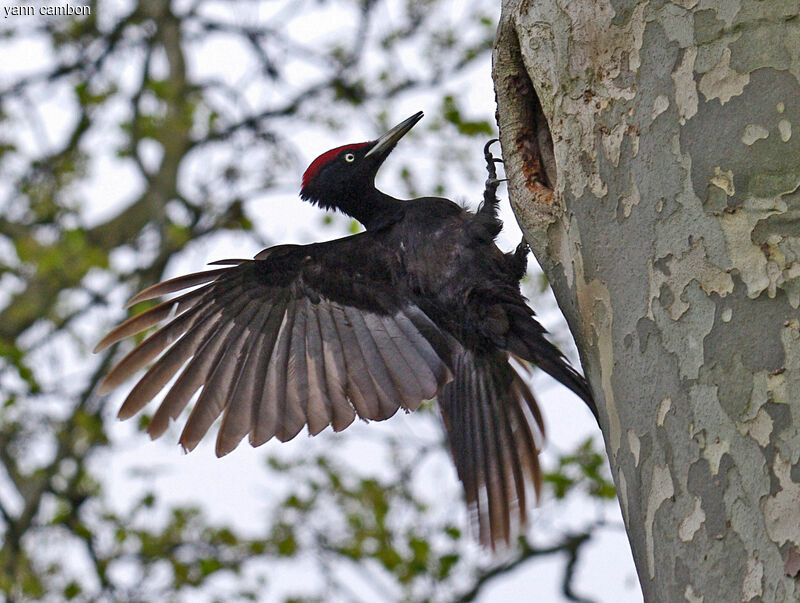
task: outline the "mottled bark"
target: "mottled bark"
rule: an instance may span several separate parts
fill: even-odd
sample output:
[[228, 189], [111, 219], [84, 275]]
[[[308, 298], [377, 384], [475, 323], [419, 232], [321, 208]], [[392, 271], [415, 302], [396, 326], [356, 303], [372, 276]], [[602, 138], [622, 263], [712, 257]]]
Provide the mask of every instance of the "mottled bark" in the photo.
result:
[[673, 2], [506, 0], [495, 50], [495, 77], [501, 138], [514, 208], [573, 331], [587, 372], [601, 407], [601, 423], [643, 591], [648, 601], [787, 601], [800, 599], [797, 557], [800, 550], [800, 98], [800, 23], [798, 1], [686, 0]]

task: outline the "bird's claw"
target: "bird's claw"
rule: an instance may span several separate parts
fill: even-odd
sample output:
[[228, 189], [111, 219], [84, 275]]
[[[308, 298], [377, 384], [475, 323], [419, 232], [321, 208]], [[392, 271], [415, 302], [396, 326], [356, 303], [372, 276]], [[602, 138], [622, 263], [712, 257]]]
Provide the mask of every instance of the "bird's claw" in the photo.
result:
[[490, 150], [491, 145], [500, 140], [495, 138], [487, 142], [484, 147], [484, 155], [490, 180], [496, 180], [496, 173], [495, 164], [499, 163], [503, 163], [503, 160], [499, 158], [495, 158], [492, 154]]
[[498, 163], [504, 163], [502, 159], [493, 156], [490, 150], [491, 145], [500, 141], [496, 137], [488, 141], [484, 146], [484, 155], [486, 163], [488, 175], [486, 182], [486, 187], [487, 191], [491, 190], [493, 194], [501, 182], [507, 181], [507, 178], [499, 179], [497, 177], [497, 171], [495, 165]]
[[501, 183], [508, 180], [505, 178], [499, 179], [497, 176], [496, 163], [503, 163], [502, 159], [493, 157], [490, 149], [491, 145], [500, 140], [494, 137], [484, 145], [484, 154], [488, 176], [485, 184], [484, 197], [484, 201], [482, 207], [483, 211], [496, 215], [498, 203], [496, 192]]
[[489, 176], [484, 184], [487, 189], [491, 187], [496, 188], [502, 183], [508, 181], [508, 178], [498, 178]]

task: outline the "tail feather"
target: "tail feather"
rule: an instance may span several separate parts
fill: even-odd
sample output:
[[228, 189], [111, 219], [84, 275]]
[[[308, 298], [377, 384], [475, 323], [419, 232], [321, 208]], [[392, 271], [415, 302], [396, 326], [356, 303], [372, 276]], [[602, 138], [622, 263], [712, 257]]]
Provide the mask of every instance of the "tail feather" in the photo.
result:
[[533, 364], [563, 384], [584, 400], [596, 419], [598, 419], [598, 411], [591, 391], [584, 377], [571, 366], [565, 356], [551, 343], [543, 336], [546, 332], [533, 317], [528, 314], [524, 316], [514, 313], [510, 315], [512, 324], [508, 334], [507, 348], [513, 354]]
[[443, 387], [439, 400], [439, 406], [459, 478], [463, 485], [467, 502], [477, 523], [479, 538], [484, 545], [496, 548], [498, 544], [509, 544], [526, 524], [526, 499], [532, 488], [538, 497], [541, 480], [537, 441], [542, 439], [544, 431], [538, 407], [530, 390], [509, 362], [506, 353], [480, 354], [463, 349], [455, 358], [453, 364], [454, 380]]

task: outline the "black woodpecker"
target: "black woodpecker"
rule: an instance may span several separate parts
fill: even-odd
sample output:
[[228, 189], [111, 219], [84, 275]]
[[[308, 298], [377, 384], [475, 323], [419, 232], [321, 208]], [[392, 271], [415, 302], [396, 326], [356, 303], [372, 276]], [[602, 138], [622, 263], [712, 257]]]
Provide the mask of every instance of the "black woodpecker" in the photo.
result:
[[[531, 362], [580, 396], [597, 416], [592, 395], [584, 379], [549, 341], [520, 291], [528, 250], [524, 242], [512, 253], [503, 253], [493, 241], [503, 227], [497, 216], [496, 178], [489, 178], [483, 204], [474, 214], [448, 199], [435, 197], [399, 200], [374, 188], [375, 174], [397, 143], [424, 115], [419, 111], [374, 141], [347, 145], [327, 151], [312, 162], [302, 178], [301, 198], [324, 208], [339, 210], [362, 223], [366, 232], [323, 243], [273, 246], [250, 259], [221, 260], [216, 268], [155, 284], [131, 298], [128, 305], [174, 293], [180, 294], [120, 324], [97, 344], [95, 352], [158, 324], [162, 325], [114, 366], [99, 388], [106, 393], [150, 365], [125, 399], [118, 416], [127, 419], [142, 409], [180, 372], [149, 423], [148, 432], [154, 439], [163, 433], [172, 419], [177, 419], [197, 390], [202, 390], [187, 419], [179, 443], [191, 451], [221, 415], [216, 444], [216, 455], [226, 455], [246, 436], [254, 447], [276, 437], [283, 442], [295, 437], [305, 425], [313, 436], [329, 426], [342, 431], [356, 419], [385, 420], [401, 409], [413, 412], [423, 400], [437, 399], [454, 462], [484, 545], [508, 544], [526, 521], [526, 496], [540, 488], [539, 446], [545, 431], [537, 402], [517, 368]], [[493, 175], [494, 162], [486, 147], [488, 166]]]

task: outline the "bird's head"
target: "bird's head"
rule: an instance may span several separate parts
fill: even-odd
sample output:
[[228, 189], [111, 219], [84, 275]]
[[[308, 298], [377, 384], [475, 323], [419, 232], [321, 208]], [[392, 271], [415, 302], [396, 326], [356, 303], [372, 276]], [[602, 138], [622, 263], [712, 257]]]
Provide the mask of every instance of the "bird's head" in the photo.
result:
[[398, 142], [423, 116], [421, 110], [397, 125], [375, 141], [350, 144], [329, 150], [315, 159], [304, 173], [300, 195], [303, 199], [328, 209], [333, 208], [346, 210], [347, 206], [367, 198], [374, 189], [374, 181], [377, 171]]

